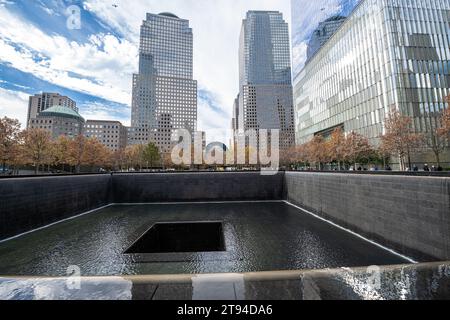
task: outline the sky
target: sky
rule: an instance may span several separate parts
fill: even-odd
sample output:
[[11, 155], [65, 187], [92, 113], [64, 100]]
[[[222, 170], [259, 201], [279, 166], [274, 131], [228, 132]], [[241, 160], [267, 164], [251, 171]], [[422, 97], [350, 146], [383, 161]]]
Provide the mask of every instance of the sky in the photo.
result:
[[[19, 119], [23, 125], [26, 121], [29, 96], [43, 91], [60, 93], [69, 96], [76, 101], [82, 115], [87, 119], [118, 120], [126, 125], [130, 125], [132, 75], [138, 68], [139, 29], [146, 12], [156, 13], [171, 12], [184, 19], [189, 19], [194, 35], [194, 79], [198, 80], [199, 93], [198, 110], [198, 129], [205, 131], [230, 128], [233, 102], [239, 90], [238, 52], [241, 23], [248, 10], [274, 10], [282, 12], [286, 21], [292, 26], [294, 70], [298, 71], [305, 58], [307, 40], [318, 23], [329, 16], [342, 11], [349, 11], [357, 0], [291, 0], [278, 0], [135, 0], [131, 2], [127, 0], [0, 0], [0, 117], [6, 116]], [[80, 29], [72, 17], [78, 10], [80, 14]]]

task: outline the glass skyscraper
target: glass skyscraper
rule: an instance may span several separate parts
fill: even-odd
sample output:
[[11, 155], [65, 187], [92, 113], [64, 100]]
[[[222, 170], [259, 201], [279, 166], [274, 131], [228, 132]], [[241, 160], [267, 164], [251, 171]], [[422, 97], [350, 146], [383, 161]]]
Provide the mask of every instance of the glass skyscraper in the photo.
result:
[[181, 19], [170, 13], [162, 13], [160, 14], [147, 14], [147, 19], [142, 23], [141, 30], [139, 60], [139, 73], [133, 76], [132, 121], [132, 128], [130, 132], [130, 143], [142, 143], [155, 142], [162, 152], [171, 152], [171, 133], [176, 129], [187, 129], [192, 132], [197, 130], [197, 83], [193, 78], [193, 33], [188, 20]]
[[316, 134], [329, 132], [340, 125], [347, 132], [355, 131], [366, 136], [376, 145], [379, 141], [379, 137], [385, 132], [384, 119], [393, 106], [406, 115], [413, 117], [415, 131], [420, 132], [428, 132], [436, 127], [436, 118], [446, 106], [444, 99], [449, 93], [450, 83], [450, 0], [362, 0], [339, 29], [308, 62], [295, 80], [294, 96], [296, 113], [296, 135], [298, 144], [305, 143]]
[[266, 11], [249, 11], [242, 24], [239, 55], [240, 73], [240, 92], [234, 107], [234, 115], [238, 118], [234, 120], [234, 129], [242, 132], [252, 129], [256, 130], [263, 129], [280, 129], [280, 148], [291, 147], [295, 140], [294, 125], [294, 115], [292, 97], [291, 65], [290, 50], [289, 28], [280, 12]]

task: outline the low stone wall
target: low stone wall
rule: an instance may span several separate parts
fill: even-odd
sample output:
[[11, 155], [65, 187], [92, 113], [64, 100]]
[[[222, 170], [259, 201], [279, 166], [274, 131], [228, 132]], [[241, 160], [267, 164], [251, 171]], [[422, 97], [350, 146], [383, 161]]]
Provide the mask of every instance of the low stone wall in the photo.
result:
[[113, 178], [113, 189], [114, 201], [117, 203], [135, 203], [188, 201], [236, 201], [259, 200], [280, 200], [284, 199], [283, 181], [284, 176], [283, 172], [273, 176], [263, 176], [257, 172], [228, 172], [226, 173], [185, 173], [163, 174], [115, 174]]
[[354, 231], [402, 253], [413, 257], [421, 261], [444, 260], [450, 260], [450, 178], [426, 177], [389, 176], [381, 175], [365, 175], [287, 172], [285, 178], [287, 197], [289, 201]]
[[111, 175], [91, 175], [87, 176], [49, 177], [0, 179], [0, 240], [50, 224], [61, 220], [105, 205], [110, 202], [110, 191]]

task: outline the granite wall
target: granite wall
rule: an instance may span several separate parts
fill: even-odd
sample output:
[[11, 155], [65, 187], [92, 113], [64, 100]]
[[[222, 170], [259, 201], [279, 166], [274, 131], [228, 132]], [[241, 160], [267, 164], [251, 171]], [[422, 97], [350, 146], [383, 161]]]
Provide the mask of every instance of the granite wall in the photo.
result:
[[0, 179], [0, 240], [47, 225], [108, 204], [111, 200], [111, 175], [89, 175], [87, 176], [52, 177]]
[[115, 174], [113, 178], [113, 189], [114, 201], [117, 203], [133, 203], [191, 201], [236, 201], [259, 200], [280, 200], [284, 199], [284, 192], [283, 185], [284, 173], [279, 173], [272, 176], [264, 176], [256, 172], [243, 172], [205, 173], [200, 173], [153, 174]]
[[195, 201], [266, 200], [282, 200], [284, 194], [282, 173], [272, 176], [262, 176], [258, 173], [249, 172], [247, 173], [189, 173], [159, 174], [125, 174], [22, 178], [0, 179], [0, 240], [25, 232], [101, 207], [110, 203], [125, 203]]
[[450, 178], [440, 177], [417, 177], [378, 175], [363, 175], [328, 173], [310, 173], [288, 172], [285, 176], [285, 181], [288, 200], [319, 215], [400, 252], [413, 257], [421, 261], [450, 260]]
[[420, 261], [450, 260], [450, 178], [378, 175], [362, 175], [331, 173], [310, 173], [294, 172], [280, 173], [274, 176], [263, 176], [255, 172], [212, 173], [134, 174], [96, 175], [0, 179], [0, 240], [112, 203], [133, 203], [191, 201], [220, 201], [279, 200], [286, 199], [317, 214]]

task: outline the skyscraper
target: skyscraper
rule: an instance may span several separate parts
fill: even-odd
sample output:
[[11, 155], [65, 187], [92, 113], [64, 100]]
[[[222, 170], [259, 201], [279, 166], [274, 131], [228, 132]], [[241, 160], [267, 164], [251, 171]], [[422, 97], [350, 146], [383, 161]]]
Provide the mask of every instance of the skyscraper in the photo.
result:
[[[373, 144], [377, 145], [385, 130], [385, 118], [393, 107], [403, 114], [413, 118], [413, 127], [416, 132], [432, 134], [438, 125], [437, 120], [440, 114], [447, 106], [445, 98], [450, 92], [450, 31], [448, 27], [450, 22], [450, 0], [437, 1], [385, 0], [362, 0], [331, 39], [325, 43], [304, 67], [296, 80], [294, 94], [296, 105], [296, 124], [297, 144], [308, 142], [316, 134], [327, 135], [337, 127], [343, 127], [346, 133], [354, 131], [368, 137]], [[416, 162], [432, 162], [434, 157], [425, 154], [414, 157]]]
[[240, 131], [267, 129], [280, 129], [280, 148], [287, 148], [293, 145], [295, 139], [294, 126], [294, 116], [292, 96], [290, 45], [288, 24], [284, 21], [281, 13], [272, 11], [249, 11], [242, 24], [239, 55], [240, 73], [239, 109], [234, 112], [238, 117], [237, 126]]
[[347, 17], [339, 15], [327, 19], [319, 24], [318, 28], [314, 31], [308, 44], [307, 53], [307, 60], [311, 59], [320, 48], [330, 39], [341, 26]]
[[130, 143], [143, 143], [154, 142], [162, 152], [170, 152], [172, 132], [177, 129], [187, 129], [195, 132], [197, 125], [197, 83], [193, 78], [193, 33], [188, 20], [181, 19], [170, 13], [163, 13], [159, 14], [148, 14], [141, 27], [139, 59], [139, 73], [133, 76], [132, 111], [132, 126]]

